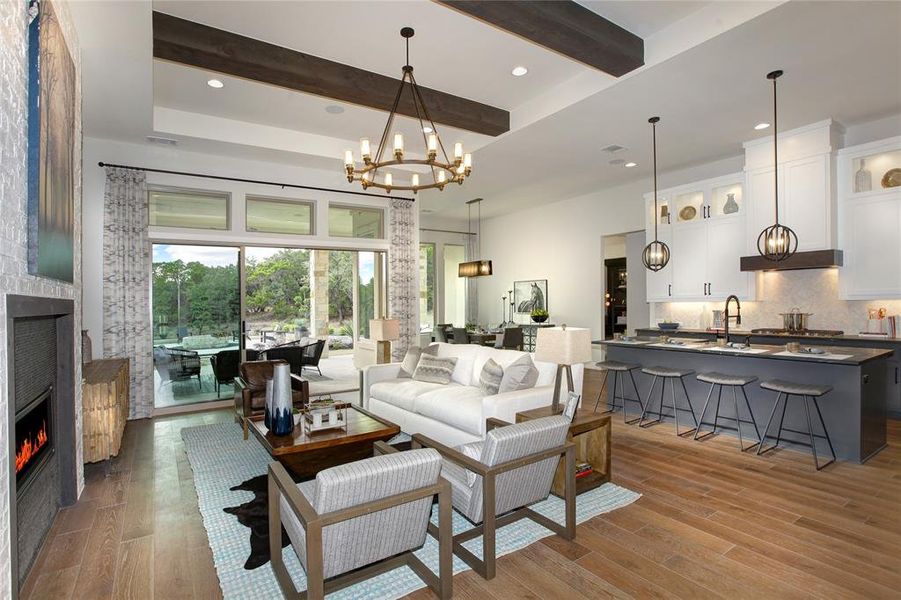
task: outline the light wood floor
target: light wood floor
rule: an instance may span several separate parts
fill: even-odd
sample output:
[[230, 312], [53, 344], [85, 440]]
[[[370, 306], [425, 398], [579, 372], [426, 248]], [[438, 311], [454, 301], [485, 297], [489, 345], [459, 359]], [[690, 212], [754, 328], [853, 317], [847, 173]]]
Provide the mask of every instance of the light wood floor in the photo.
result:
[[[552, 537], [499, 560], [497, 578], [489, 583], [470, 572], [454, 577], [455, 598], [704, 597], [749, 598], [898, 598], [901, 588], [901, 421], [889, 422], [890, 446], [865, 465], [840, 463], [815, 474], [809, 454], [781, 449], [766, 457], [738, 454], [735, 439], [726, 435], [700, 443], [674, 437], [671, 425], [639, 430], [614, 419], [613, 481], [644, 494], [635, 504], [579, 525], [575, 543]], [[230, 412], [219, 412], [128, 423], [123, 452], [113, 463], [113, 476], [105, 478], [102, 469], [88, 468], [85, 493], [76, 505], [61, 511], [21, 597], [26, 599], [159, 598], [218, 598], [218, 583], [197, 506], [192, 477], [179, 433], [182, 427], [231, 419]], [[411, 598], [433, 597], [423, 589]]]

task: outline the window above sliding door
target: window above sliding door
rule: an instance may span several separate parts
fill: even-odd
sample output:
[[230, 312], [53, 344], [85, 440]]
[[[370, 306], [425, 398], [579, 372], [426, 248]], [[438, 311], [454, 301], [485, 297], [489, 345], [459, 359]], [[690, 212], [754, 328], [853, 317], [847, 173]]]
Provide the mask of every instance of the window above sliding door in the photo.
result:
[[184, 189], [159, 187], [148, 190], [149, 222], [150, 227], [163, 227], [220, 230], [228, 230], [230, 226], [230, 194], [222, 192], [214, 192]]
[[314, 203], [307, 201], [246, 195], [246, 231], [251, 232], [258, 232], [301, 235], [311, 235], [315, 233], [314, 222]]

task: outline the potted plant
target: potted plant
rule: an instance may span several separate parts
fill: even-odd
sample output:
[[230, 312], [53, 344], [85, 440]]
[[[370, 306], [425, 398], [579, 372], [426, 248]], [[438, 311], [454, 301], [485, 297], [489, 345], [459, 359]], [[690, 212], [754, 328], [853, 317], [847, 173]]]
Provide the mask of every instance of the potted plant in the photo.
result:
[[547, 310], [541, 309], [533, 309], [530, 314], [532, 321], [536, 323], [543, 323], [548, 320], [549, 316]]

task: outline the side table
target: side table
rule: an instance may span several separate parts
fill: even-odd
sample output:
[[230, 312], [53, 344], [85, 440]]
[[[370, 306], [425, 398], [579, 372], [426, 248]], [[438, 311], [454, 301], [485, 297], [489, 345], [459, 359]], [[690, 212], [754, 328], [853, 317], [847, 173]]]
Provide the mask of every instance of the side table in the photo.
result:
[[[592, 472], [585, 476], [576, 478], [576, 494], [578, 494], [598, 487], [611, 480], [611, 414], [594, 413], [580, 408], [570, 426], [567, 440], [576, 443], [576, 463], [588, 462], [592, 467]], [[517, 413], [516, 418], [517, 423], [563, 413], [561, 408], [556, 413], [548, 406]], [[556, 471], [551, 493], [559, 497], [564, 497], [564, 462], [562, 458]]]

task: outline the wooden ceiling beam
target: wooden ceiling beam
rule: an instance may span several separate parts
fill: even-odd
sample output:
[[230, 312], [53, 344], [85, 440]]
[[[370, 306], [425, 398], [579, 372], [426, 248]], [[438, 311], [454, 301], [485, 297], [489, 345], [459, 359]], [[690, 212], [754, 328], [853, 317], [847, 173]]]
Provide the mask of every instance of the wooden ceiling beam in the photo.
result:
[[434, 0], [439, 3], [606, 73], [618, 77], [644, 65], [643, 39], [572, 0]]
[[[153, 11], [153, 54], [155, 58], [178, 63], [381, 110], [390, 111], [400, 80], [169, 15]], [[429, 88], [421, 87], [422, 95], [433, 121], [444, 125], [491, 136], [496, 136], [509, 131], [509, 111]], [[404, 93], [397, 112], [416, 119], [411, 93]]]

